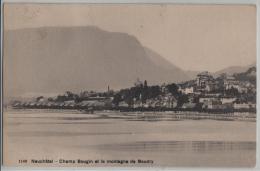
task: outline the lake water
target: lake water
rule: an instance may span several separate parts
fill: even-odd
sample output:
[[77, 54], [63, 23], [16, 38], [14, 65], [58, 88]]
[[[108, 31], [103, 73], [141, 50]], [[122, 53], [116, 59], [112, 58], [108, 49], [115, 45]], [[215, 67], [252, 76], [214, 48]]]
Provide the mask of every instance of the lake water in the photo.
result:
[[[170, 117], [170, 114], [165, 117], [160, 117], [155, 113], [151, 114], [135, 113], [101, 112], [94, 114], [83, 114], [77, 111], [33, 110], [12, 110], [4, 113], [4, 159], [5, 165], [26, 166], [70, 166], [89, 167], [94, 166], [139, 167], [143, 166], [148, 167], [191, 167], [195, 166], [200, 167], [254, 167], [256, 159], [256, 122], [234, 121], [198, 120], [175, 120]], [[54, 161], [50, 164], [36, 164], [32, 163], [32, 159], [38, 160], [47, 159]], [[79, 159], [84, 160], [86, 163], [70, 163], [77, 160]], [[27, 160], [27, 162], [23, 161], [19, 163], [19, 160]], [[99, 163], [95, 164], [96, 159]], [[136, 163], [130, 163], [131, 160]]]

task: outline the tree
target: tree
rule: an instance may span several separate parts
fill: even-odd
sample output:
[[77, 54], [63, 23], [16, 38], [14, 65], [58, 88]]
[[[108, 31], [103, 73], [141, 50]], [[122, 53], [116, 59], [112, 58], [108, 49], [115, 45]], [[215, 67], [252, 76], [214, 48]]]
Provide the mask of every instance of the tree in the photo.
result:
[[183, 94], [181, 94], [178, 99], [177, 106], [180, 107], [185, 103], [188, 103], [189, 101], [189, 99], [187, 95]]
[[144, 83], [144, 88], [147, 88], [148, 87], [147, 80], [145, 80]]
[[166, 87], [171, 94], [175, 96], [179, 96], [180, 94], [178, 90], [180, 88], [174, 83], [170, 84], [169, 83]]
[[56, 99], [57, 102], [63, 102], [67, 100], [67, 97], [63, 95], [58, 95]]
[[36, 98], [36, 101], [38, 102], [45, 97], [42, 96], [40, 96]]
[[149, 98], [154, 98], [160, 95], [161, 93], [160, 87], [158, 86], [151, 86], [150, 88], [149, 86], [148, 95], [147, 94], [148, 97], [146, 98], [151, 99]]
[[134, 102], [133, 98], [129, 96], [129, 97], [126, 98], [125, 101], [129, 106], [132, 106]]
[[118, 93], [116, 94], [115, 94], [112, 102], [116, 105], [118, 105], [120, 101], [121, 102], [123, 100], [120, 94]]
[[239, 96], [239, 92], [237, 88], [231, 87], [231, 88], [225, 91], [226, 95], [233, 96], [231, 97], [235, 97]]
[[147, 86], [147, 82], [145, 79], [144, 84], [144, 85], [141, 91], [141, 95], [142, 99], [141, 99], [144, 104], [148, 98], [149, 92], [149, 87]]
[[53, 102], [54, 100], [54, 99], [50, 97], [49, 96], [48, 101]]

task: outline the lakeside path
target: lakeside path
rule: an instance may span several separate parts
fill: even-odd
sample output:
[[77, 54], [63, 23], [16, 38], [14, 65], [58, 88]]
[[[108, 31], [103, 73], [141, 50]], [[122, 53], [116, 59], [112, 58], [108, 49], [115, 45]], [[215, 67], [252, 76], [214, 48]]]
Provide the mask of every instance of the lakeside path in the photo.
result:
[[[142, 113], [119, 113], [101, 112], [93, 114], [85, 114], [75, 111], [67, 111], [25, 110], [21, 111], [16, 110], [4, 112], [4, 127], [4, 148], [6, 156], [4, 160], [6, 164], [19, 166], [18, 159], [42, 159], [44, 158], [57, 160], [61, 159], [123, 159], [127, 160], [136, 159], [152, 160], [154, 164], [142, 164], [134, 165], [135, 167], [144, 166], [162, 166], [175, 167], [182, 166], [187, 167], [191, 166], [220, 167], [253, 167], [255, 163], [256, 153], [256, 122], [238, 121], [202, 120], [167, 120], [161, 119], [157, 120], [145, 119], [130, 119], [135, 118], [135, 114], [141, 117]], [[97, 166], [104, 166], [102, 165], [87, 165], [54, 163], [52, 166], [78, 166], [82, 167]], [[121, 165], [111, 164], [108, 166], [126, 167], [131, 165]], [[28, 165], [37, 166], [32, 164]]]

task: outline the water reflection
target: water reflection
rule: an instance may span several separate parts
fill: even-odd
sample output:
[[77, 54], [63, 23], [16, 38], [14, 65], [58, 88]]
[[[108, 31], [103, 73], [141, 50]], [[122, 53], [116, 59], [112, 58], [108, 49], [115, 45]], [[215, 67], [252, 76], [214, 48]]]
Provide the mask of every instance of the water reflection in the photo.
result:
[[8, 132], [7, 134], [12, 137], [21, 137], [23, 138], [30, 137], [28, 138], [33, 137], [65, 137], [82, 136], [88, 136], [105, 135], [117, 135], [132, 134], [129, 132], [70, 132], [52, 131], [28, 131], [24, 132]]
[[203, 153], [204, 152], [228, 151], [237, 151], [246, 150], [244, 151], [251, 150], [256, 150], [256, 142], [244, 141], [191, 141], [147, 141], [143, 142], [135, 142], [131, 143], [115, 144], [107, 144], [95, 146], [99, 149], [104, 150], [113, 150], [132, 151], [136, 151], [134, 150], [143, 151], [166, 151], [173, 152], [182, 151]]

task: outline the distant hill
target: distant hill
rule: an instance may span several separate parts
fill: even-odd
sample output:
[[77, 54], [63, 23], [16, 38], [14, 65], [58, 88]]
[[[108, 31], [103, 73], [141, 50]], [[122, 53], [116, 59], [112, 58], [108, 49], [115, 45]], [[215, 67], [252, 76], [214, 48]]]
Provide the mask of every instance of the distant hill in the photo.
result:
[[242, 81], [248, 81], [254, 84], [256, 84], [256, 67], [250, 67], [247, 71], [240, 73], [238, 73], [234, 74], [234, 76], [237, 80]]
[[233, 66], [225, 68], [214, 73], [213, 74], [214, 77], [216, 77], [224, 73], [229, 74], [227, 75], [232, 75], [236, 73], [239, 73], [247, 71], [250, 67], [252, 67], [256, 66], [256, 63], [253, 63], [253, 64], [246, 66]]
[[105, 90], [108, 85], [113, 89], [117, 89], [132, 86], [136, 79], [147, 80], [149, 84], [160, 84], [164, 82], [178, 82], [188, 80], [191, 78], [187, 73], [169, 62], [155, 52], [143, 46], [134, 36], [124, 33], [112, 32], [108, 32], [95, 27], [42, 27], [44, 28], [21, 29], [19, 30], [5, 31], [4, 44], [4, 93], [5, 97], [12, 96], [21, 96], [25, 94], [54, 93], [63, 92], [69, 90], [74, 92], [86, 90]]

